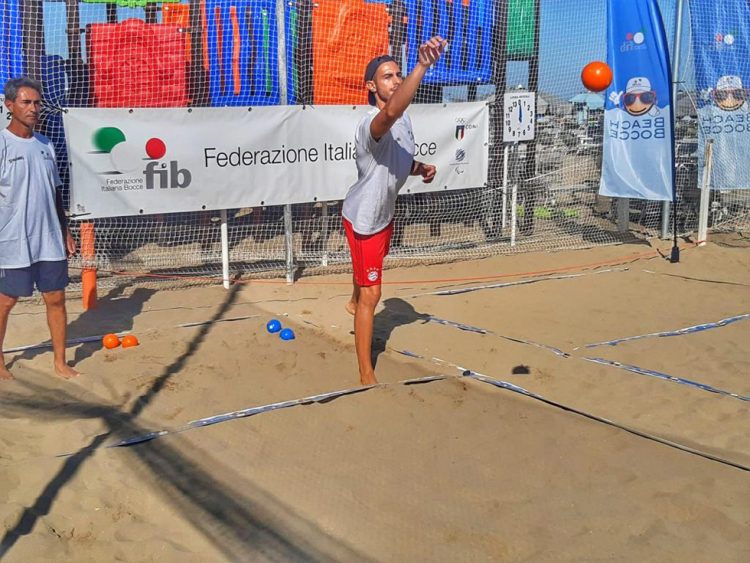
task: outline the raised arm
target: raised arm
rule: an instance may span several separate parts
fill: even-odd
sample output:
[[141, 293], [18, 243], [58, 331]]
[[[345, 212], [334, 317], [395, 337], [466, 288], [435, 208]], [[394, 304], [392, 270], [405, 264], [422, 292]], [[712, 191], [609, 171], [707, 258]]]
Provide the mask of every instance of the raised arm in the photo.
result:
[[403, 114], [411, 102], [428, 68], [436, 63], [448, 42], [441, 37], [436, 35], [419, 47], [418, 61], [415, 67], [404, 80], [387, 101], [385, 105], [372, 121], [370, 127], [371, 136], [376, 140], [383, 137]]

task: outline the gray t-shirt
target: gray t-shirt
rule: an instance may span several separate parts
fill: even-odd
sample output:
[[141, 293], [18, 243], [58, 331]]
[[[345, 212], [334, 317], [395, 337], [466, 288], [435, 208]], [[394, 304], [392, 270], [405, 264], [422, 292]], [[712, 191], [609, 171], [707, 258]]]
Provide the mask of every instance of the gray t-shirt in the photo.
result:
[[397, 194], [410, 174], [415, 150], [415, 145], [411, 121], [407, 114], [402, 115], [379, 141], [374, 140], [370, 131], [371, 122], [380, 110], [376, 108], [362, 118], [355, 133], [356, 163], [358, 171], [358, 180], [350, 187], [343, 204], [342, 214], [351, 223], [355, 232], [364, 235], [374, 234], [384, 229], [393, 219]]
[[19, 137], [7, 130], [0, 131], [0, 268], [8, 269], [25, 267], [40, 261], [57, 261], [66, 259], [65, 246], [55, 204], [55, 192], [60, 183], [53, 146], [47, 138], [37, 133], [29, 139]]

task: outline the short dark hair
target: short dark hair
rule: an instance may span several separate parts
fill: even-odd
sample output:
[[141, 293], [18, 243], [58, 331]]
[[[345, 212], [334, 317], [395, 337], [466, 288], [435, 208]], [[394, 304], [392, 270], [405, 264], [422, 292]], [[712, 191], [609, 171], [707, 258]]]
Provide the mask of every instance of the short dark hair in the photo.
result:
[[[364, 78], [365, 83], [374, 79], [377, 69], [383, 64], [387, 62], [393, 62], [398, 64], [395, 58], [389, 55], [381, 55], [370, 60], [366, 67]], [[376, 105], [375, 97], [374, 93], [368, 91], [368, 101], [370, 105]]]
[[377, 70], [381, 65], [387, 62], [393, 62], [398, 64], [395, 58], [389, 55], [381, 55], [371, 59], [366, 67], [364, 80], [367, 82], [373, 80]]
[[33, 89], [41, 95], [43, 92], [41, 83], [38, 81], [25, 76], [16, 78], [12, 78], [7, 81], [4, 86], [4, 95], [6, 100], [14, 101], [17, 99], [18, 91], [24, 87]]

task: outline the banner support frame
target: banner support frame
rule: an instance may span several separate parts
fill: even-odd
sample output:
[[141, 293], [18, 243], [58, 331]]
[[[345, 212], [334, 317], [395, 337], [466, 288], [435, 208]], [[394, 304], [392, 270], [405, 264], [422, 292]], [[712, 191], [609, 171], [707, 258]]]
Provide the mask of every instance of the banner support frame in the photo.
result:
[[[681, 68], [681, 58], [684, 6], [684, 0], [677, 0], [675, 20], [675, 34], [673, 44], [672, 90], [672, 108], [671, 106], [673, 131], [674, 133], [674, 124], [676, 120], [678, 87]], [[661, 239], [669, 239], [669, 223], [671, 202], [665, 201], [662, 205], [662, 216]], [[673, 159], [672, 163], [673, 173], [673, 179], [675, 174], [675, 141], [673, 133]], [[676, 200], [676, 183], [673, 187], [673, 199]], [[676, 231], [676, 224], [676, 220], [672, 230]], [[674, 234], [676, 238], [676, 232]]]
[[228, 229], [228, 214], [226, 209], [220, 209], [220, 223], [221, 245], [223, 286], [226, 290], [230, 288], [229, 265], [229, 252]]
[[713, 154], [713, 139], [708, 139], [705, 147], [704, 166], [700, 199], [697, 242], [699, 246], [705, 246], [707, 241], [708, 213], [709, 212], [710, 186], [712, 168]]
[[508, 173], [509, 159], [510, 145], [506, 143], [503, 150], [503, 167], [502, 192], [502, 210], [501, 229], [504, 230], [507, 224], [507, 203], [508, 181]]
[[[516, 242], [518, 215], [518, 188], [520, 177], [519, 149], [520, 147], [520, 142], [513, 142], [511, 158], [512, 174], [511, 202], [510, 203], [511, 209], [510, 216], [511, 214], [510, 227], [511, 231], [510, 236], [510, 246], [515, 248]], [[528, 200], [525, 200], [524, 213], [529, 213], [529, 210], [533, 215], [533, 206], [528, 206]]]

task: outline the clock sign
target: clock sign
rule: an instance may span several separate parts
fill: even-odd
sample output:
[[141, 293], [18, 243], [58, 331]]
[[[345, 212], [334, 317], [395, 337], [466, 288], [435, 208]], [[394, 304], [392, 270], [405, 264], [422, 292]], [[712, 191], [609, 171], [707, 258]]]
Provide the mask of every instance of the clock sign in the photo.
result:
[[535, 92], [512, 92], [504, 94], [503, 131], [503, 142], [515, 142], [530, 141], [534, 139], [536, 115]]

